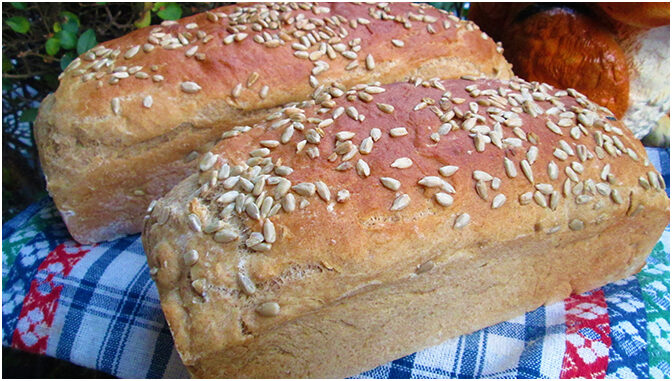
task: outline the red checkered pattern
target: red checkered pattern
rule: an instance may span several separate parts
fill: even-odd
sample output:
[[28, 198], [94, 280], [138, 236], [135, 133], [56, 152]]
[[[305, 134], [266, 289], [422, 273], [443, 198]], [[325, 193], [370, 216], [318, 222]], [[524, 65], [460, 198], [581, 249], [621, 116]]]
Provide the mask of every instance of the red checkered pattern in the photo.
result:
[[603, 291], [601, 290], [586, 293], [581, 295], [575, 295], [565, 300], [566, 318], [566, 348], [560, 378], [605, 378], [611, 344], [609, 318], [607, 311], [607, 306]]
[[[67, 276], [79, 260], [90, 251], [90, 246], [86, 249], [82, 249], [80, 245], [71, 240], [56, 247], [38, 267], [38, 275], [31, 283], [30, 289], [24, 300], [17, 327], [13, 333], [12, 346], [30, 352], [44, 354], [47, 347], [48, 333], [53, 321], [59, 298], [63, 286], [52, 281], [56, 275]], [[40, 273], [47, 274], [40, 277]]]

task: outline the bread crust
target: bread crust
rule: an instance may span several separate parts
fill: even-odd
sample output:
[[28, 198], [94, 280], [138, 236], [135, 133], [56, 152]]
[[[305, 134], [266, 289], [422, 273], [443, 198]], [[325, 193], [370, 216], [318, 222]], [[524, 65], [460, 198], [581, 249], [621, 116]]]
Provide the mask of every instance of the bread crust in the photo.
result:
[[[361, 86], [337, 99], [332, 110], [321, 115], [315, 107], [302, 112], [290, 106], [274, 119], [235, 137], [221, 141], [202, 162], [204, 170], [187, 178], [154, 205], [143, 230], [143, 244], [179, 354], [194, 376], [202, 377], [345, 377], [444, 340], [509, 318], [577, 292], [582, 292], [637, 272], [669, 220], [669, 201], [641, 143], [605, 108], [599, 107], [574, 90], [560, 91], [549, 86], [524, 82], [464, 79], [420, 84], [399, 83], [372, 89]], [[292, 120], [279, 124], [285, 116], [302, 121], [303, 130], [297, 129], [286, 144], [280, 143]], [[316, 184], [312, 196], [307, 185], [279, 192], [283, 182]], [[264, 205], [266, 198], [283, 208], [267, 218]], [[439, 119], [453, 111], [455, 124], [447, 133], [440, 126], [452, 122]], [[397, 179], [400, 187], [393, 191], [380, 182], [383, 177]], [[382, 131], [370, 150], [366, 141], [375, 127]], [[294, 195], [296, 207], [285, 209], [286, 194]], [[328, 123], [340, 107], [355, 107]], [[362, 101], [359, 92], [375, 93], [371, 102]], [[357, 147], [353, 157], [345, 159], [349, 152], [347, 140]], [[241, 209], [230, 196], [233, 190], [241, 197]], [[452, 204], [436, 195], [441, 192], [451, 196]], [[324, 134], [318, 142], [313, 132], [320, 128]], [[506, 160], [512, 161], [516, 175], [507, 167]], [[255, 194], [258, 180], [266, 186]], [[266, 234], [269, 220], [275, 234]], [[486, 135], [492, 141], [479, 146]], [[327, 197], [319, 181], [331, 192]]]
[[[44, 101], [35, 124], [35, 136], [49, 191], [75, 239], [83, 243], [96, 242], [139, 231], [142, 213], [150, 201], [162, 195], [189, 171], [184, 161], [193, 152], [206, 152], [220, 135], [238, 125], [252, 124], [267, 115], [272, 108], [291, 102], [310, 99], [317, 86], [337, 81], [347, 86], [362, 82], [392, 83], [414, 76], [453, 78], [468, 74], [510, 79], [510, 67], [494, 43], [472, 23], [462, 22], [431, 7], [398, 2], [384, 6], [345, 3], [295, 5], [263, 4], [225, 7], [158, 26], [151, 26], [97, 46], [74, 61], [64, 73], [58, 90]], [[404, 47], [393, 46], [391, 39], [403, 41]], [[309, 48], [302, 44], [312, 39], [316, 41]], [[359, 63], [357, 68], [345, 69], [353, 62]], [[298, 58], [297, 54], [314, 54], [307, 58]], [[366, 59], [369, 54], [373, 58], [367, 67]], [[311, 72], [315, 83], [310, 84]]]

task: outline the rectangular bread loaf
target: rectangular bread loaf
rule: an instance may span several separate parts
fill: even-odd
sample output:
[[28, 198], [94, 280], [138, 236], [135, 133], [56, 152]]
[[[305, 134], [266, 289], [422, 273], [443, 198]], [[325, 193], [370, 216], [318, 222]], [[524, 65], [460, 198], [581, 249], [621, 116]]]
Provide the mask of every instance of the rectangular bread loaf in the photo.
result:
[[506, 79], [511, 76], [510, 66], [503, 57], [500, 48], [474, 25], [426, 5], [395, 3], [386, 5], [341, 3], [321, 3], [236, 5], [142, 29], [98, 46], [73, 61], [63, 74], [58, 90], [43, 101], [35, 125], [35, 136], [48, 188], [73, 237], [81, 243], [92, 243], [140, 231], [142, 217], [149, 203], [193, 171], [193, 159], [210, 148], [223, 133], [261, 120], [277, 107], [290, 102], [313, 99], [316, 103], [328, 102], [338, 91], [324, 92], [325, 87], [336, 82], [348, 87], [361, 82], [391, 83], [415, 76], [453, 78], [467, 74]]
[[221, 141], [199, 161], [199, 170], [150, 207], [142, 237], [152, 275], [159, 290], [162, 306], [183, 362], [195, 377], [346, 377], [451, 338], [497, 323], [576, 293], [580, 293], [638, 272], [669, 219], [669, 203], [662, 178], [649, 163], [642, 144], [607, 111], [573, 90], [557, 90], [548, 85], [514, 80], [461, 79], [385, 85], [358, 85], [336, 98], [327, 113], [316, 107], [287, 106], [247, 132]]

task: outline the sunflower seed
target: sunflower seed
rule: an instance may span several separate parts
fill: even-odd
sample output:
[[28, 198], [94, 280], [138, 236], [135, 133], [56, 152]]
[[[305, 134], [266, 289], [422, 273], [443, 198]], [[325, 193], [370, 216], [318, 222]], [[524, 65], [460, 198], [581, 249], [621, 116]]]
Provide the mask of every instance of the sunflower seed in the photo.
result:
[[260, 91], [259, 94], [259, 95], [261, 99], [265, 99], [267, 96], [269, 92], [269, 86], [263, 86]]
[[647, 179], [643, 177], [639, 177], [638, 181], [641, 187], [642, 186], [645, 190], [649, 190], [651, 186], [650, 187], [650, 183], [647, 180]]
[[192, 266], [197, 263], [199, 259], [199, 255], [197, 251], [195, 250], [189, 250], [184, 254], [183, 259], [184, 263], [188, 266]]
[[385, 187], [393, 191], [397, 191], [400, 188], [401, 184], [399, 181], [393, 178], [387, 177], [381, 177], [380, 180], [384, 187]]
[[182, 82], [181, 84], [181, 90], [187, 93], [196, 93], [201, 90], [201, 88], [197, 83], [188, 81], [186, 82]]
[[378, 103], [377, 106], [381, 111], [385, 113], [390, 114], [394, 112], [394, 107], [391, 105], [382, 103]]
[[455, 229], [460, 229], [466, 226], [470, 221], [470, 215], [466, 213], [465, 213], [458, 215], [455, 221], [454, 226]]
[[394, 168], [405, 169], [410, 167], [414, 164], [413, 163], [411, 159], [406, 157], [402, 157], [395, 160], [390, 166]]
[[130, 59], [134, 57], [139, 51], [141, 47], [140, 45], [135, 45], [137, 46], [134, 46], [125, 52], [124, 57], [126, 59]]
[[482, 199], [487, 201], [488, 199], [488, 190], [486, 183], [480, 180], [476, 182], [476, 189], [477, 193]]
[[263, 242], [264, 240], [264, 235], [258, 232], [252, 232], [248, 238], [245, 242], [245, 245], [249, 248], [250, 248]]
[[439, 192], [434, 195], [435, 200], [438, 204], [442, 206], [447, 207], [453, 204], [453, 197], [446, 193], [440, 192]]
[[504, 204], [506, 200], [506, 196], [504, 194], [500, 193], [501, 194], [497, 194], [493, 199], [491, 207], [494, 209], [496, 209], [500, 207]]
[[565, 173], [568, 177], [570, 179], [575, 182], [579, 182], [580, 180], [578, 176], [574, 170], [571, 167], [567, 166], [569, 167], [565, 167]]
[[115, 97], [116, 98], [112, 98], [111, 102], [111, 106], [112, 110], [115, 115], [120, 115], [121, 111], [121, 103], [120, 99]]
[[280, 311], [280, 307], [278, 303], [276, 302], [266, 302], [257, 307], [256, 311], [260, 316], [267, 317], [273, 317], [279, 315]]
[[534, 180], [533, 173], [532, 169], [529, 163], [526, 159], [523, 159], [520, 164], [522, 170], [524, 174], [530, 183], [534, 184]]
[[600, 178], [604, 181], [606, 181], [608, 176], [610, 172], [610, 165], [608, 162], [603, 168], [600, 173]]
[[568, 158], [568, 154], [564, 151], [558, 148], [556, 148], [553, 153], [553, 155], [557, 158], [562, 161], [566, 160]]
[[390, 209], [392, 211], [398, 211], [403, 209], [407, 207], [410, 203], [410, 198], [411, 197], [406, 194], [402, 194], [395, 199]]
[[540, 206], [544, 208], [546, 208], [548, 205], [546, 198], [543, 193], [539, 191], [535, 191], [533, 194], [533, 198], [536, 203]]
[[440, 168], [439, 167], [439, 172], [442, 176], [447, 177], [451, 176], [455, 173], [456, 173], [459, 168], [458, 166], [448, 165]]
[[376, 142], [382, 137], [382, 133], [380, 129], [376, 128], [372, 128], [370, 132], [370, 135], [374, 142]]
[[569, 223], [569, 228], [574, 231], [578, 231], [583, 229], [584, 227], [584, 223], [582, 220], [576, 219], [572, 219]]
[[336, 132], [335, 136], [338, 141], [343, 141], [351, 139], [355, 136], [355, 133], [354, 132], [346, 131], [341, 131], [337, 133]]
[[611, 194], [611, 199], [617, 204], [623, 204], [624, 201], [622, 197], [619, 192], [615, 189], [612, 189]]
[[149, 95], [144, 98], [142, 103], [145, 108], [151, 108], [153, 103], [153, 99], [151, 95]]
[[519, 203], [522, 205], [526, 205], [530, 203], [532, 201], [533, 197], [533, 192], [527, 192], [525, 193], [520, 195], [519, 198]]
[[406, 128], [402, 127], [398, 127], [396, 128], [392, 128], [389, 132], [390, 136], [395, 137], [399, 137], [403, 136], [408, 135], [408, 132]]
[[256, 204], [252, 202], [248, 202], [245, 206], [245, 210], [249, 217], [255, 220], [259, 220], [261, 217], [260, 211]]
[[293, 194], [289, 193], [283, 197], [283, 198], [281, 202], [283, 210], [288, 213], [292, 212], [295, 210], [296, 206], [296, 200]]
[[527, 152], [526, 156], [528, 161], [530, 164], [534, 164], [538, 156], [538, 148], [535, 146], [531, 146]]
[[269, 243], [274, 243], [276, 239], [276, 232], [275, 227], [273, 223], [270, 219], [266, 219], [263, 225], [263, 232], [264, 240]]
[[404, 47], [405, 44], [404, 43], [402, 40], [394, 39], [391, 40], [391, 41], [394, 46], [397, 47]]
[[223, 204], [227, 204], [233, 202], [239, 194], [239, 192], [234, 190], [225, 193], [220, 196], [216, 201]]
[[348, 115], [351, 118], [356, 121], [358, 120], [359, 113], [357, 109], [353, 106], [348, 106], [345, 111], [347, 116]]
[[360, 159], [359, 159], [356, 165], [356, 170], [357, 172], [360, 176], [365, 178], [369, 176], [371, 172], [369, 166], [364, 160]]
[[188, 221], [187, 221], [189, 226], [194, 232], [199, 233], [201, 232], [201, 222], [197, 215], [192, 213], [188, 215]]
[[486, 172], [478, 170], [474, 170], [476, 171], [473, 171], [472, 175], [475, 180], [486, 181], [491, 181], [493, 178], [493, 176]]
[[419, 180], [418, 183], [420, 185], [431, 188], [432, 187], [437, 187], [441, 186], [444, 182], [440, 177], [434, 176], [426, 176]]
[[368, 154], [372, 151], [373, 145], [373, 139], [370, 137], [366, 137], [362, 142], [359, 148], [359, 152], [364, 155]]
[[256, 291], [256, 287], [250, 278], [246, 275], [241, 272], [238, 272], [237, 276], [238, 284], [241, 289], [245, 294], [250, 295], [254, 294]]
[[320, 181], [316, 181], [315, 184], [318, 196], [324, 200], [324, 201], [329, 202], [331, 197], [330, 192], [327, 186], [324, 182]]

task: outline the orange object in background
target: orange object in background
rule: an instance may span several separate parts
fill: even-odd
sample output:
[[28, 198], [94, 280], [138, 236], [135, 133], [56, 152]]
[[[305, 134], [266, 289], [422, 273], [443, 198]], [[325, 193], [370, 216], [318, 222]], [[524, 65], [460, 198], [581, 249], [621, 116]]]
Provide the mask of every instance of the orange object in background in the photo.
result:
[[669, 25], [670, 21], [670, 2], [656, 3], [621, 3], [597, 3], [602, 10], [615, 20], [628, 25], [643, 28], [648, 28]]
[[601, 105], [607, 107], [628, 126], [638, 138], [642, 138], [654, 128], [659, 119], [670, 111], [670, 52], [669, 41], [670, 3], [568, 3], [564, 4], [532, 3], [472, 3], [468, 17], [503, 46], [506, 59], [511, 63], [515, 74], [529, 81], [545, 82], [561, 88], [574, 88]]
[[560, 88], [575, 88], [597, 103], [608, 108], [620, 119], [628, 108], [629, 80], [626, 57], [611, 33], [599, 23], [584, 15], [567, 8], [553, 8], [533, 14], [521, 21], [512, 23], [507, 29], [507, 35], [503, 39], [505, 57], [512, 63], [516, 74], [530, 81], [545, 82]]

